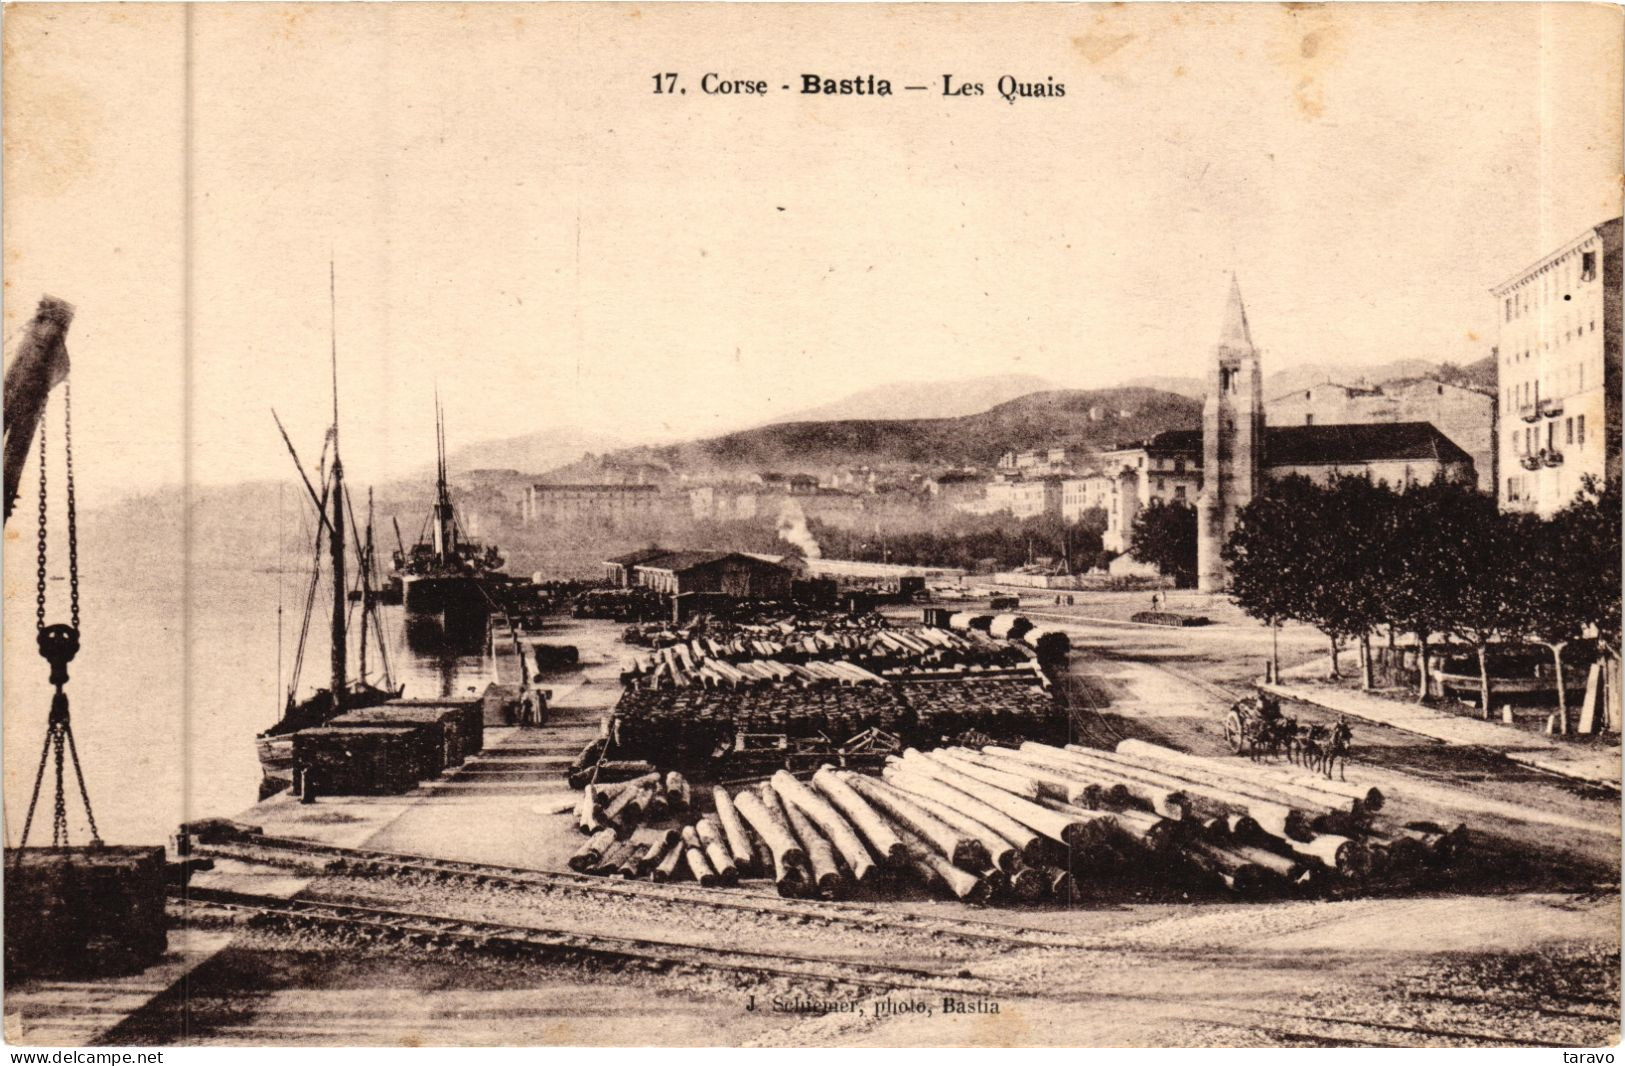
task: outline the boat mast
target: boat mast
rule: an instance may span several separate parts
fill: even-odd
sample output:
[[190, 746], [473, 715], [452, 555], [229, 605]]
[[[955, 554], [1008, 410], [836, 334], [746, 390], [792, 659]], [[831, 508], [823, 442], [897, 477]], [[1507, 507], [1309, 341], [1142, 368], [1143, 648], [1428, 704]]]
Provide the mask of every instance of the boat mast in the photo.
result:
[[369, 486], [365, 545], [362, 551], [360, 565], [362, 607], [360, 623], [361, 627], [359, 647], [358, 679], [364, 686], [367, 674], [367, 646], [369, 615], [374, 608], [372, 590], [372, 570], [374, 545], [373, 522], [373, 490]]
[[335, 709], [342, 708], [347, 685], [346, 600], [344, 506], [343, 474], [339, 448], [339, 418], [336, 352], [336, 283], [333, 265], [330, 260], [330, 332], [333, 414], [332, 432], [333, 450], [330, 533], [333, 597], [331, 625], [331, 689]]
[[435, 542], [434, 547], [438, 562], [442, 563], [456, 548], [455, 520], [448, 487], [443, 424], [443, 411], [436, 391], [435, 404], [436, 412], [437, 462], [437, 497], [435, 507]]

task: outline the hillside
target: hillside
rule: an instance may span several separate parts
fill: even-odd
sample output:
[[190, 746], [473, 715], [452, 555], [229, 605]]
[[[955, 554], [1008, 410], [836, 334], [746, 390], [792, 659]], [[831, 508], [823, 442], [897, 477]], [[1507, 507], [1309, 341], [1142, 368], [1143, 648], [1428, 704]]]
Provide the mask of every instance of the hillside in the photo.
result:
[[1060, 445], [1098, 451], [1128, 440], [1144, 438], [1167, 429], [1192, 428], [1200, 423], [1200, 403], [1189, 398], [1151, 389], [1126, 388], [1098, 390], [1053, 390], [1026, 395], [979, 413], [950, 418], [886, 420], [872, 419], [776, 424], [702, 440], [647, 450], [653, 457], [675, 469], [694, 471], [712, 469], [793, 470], [855, 465], [920, 464], [939, 466], [993, 463], [1006, 450]]
[[[1423, 378], [1494, 390], [1496, 374], [1494, 356], [1487, 356], [1470, 364], [1438, 363], [1423, 359], [1407, 358], [1366, 366], [1347, 366], [1311, 363], [1291, 367], [1265, 374], [1263, 390], [1266, 402], [1288, 393], [1326, 382], [1354, 385], [1375, 385], [1390, 381]], [[1128, 380], [1124, 386], [1163, 390], [1200, 400], [1206, 387], [1205, 380], [1194, 376], [1147, 376]]]
[[1030, 394], [1057, 388], [1055, 383], [1033, 375], [1000, 375], [945, 381], [923, 382], [897, 382], [851, 394], [839, 400], [774, 419], [771, 424], [840, 421], [866, 419], [895, 420], [952, 418], [986, 411], [997, 405]]

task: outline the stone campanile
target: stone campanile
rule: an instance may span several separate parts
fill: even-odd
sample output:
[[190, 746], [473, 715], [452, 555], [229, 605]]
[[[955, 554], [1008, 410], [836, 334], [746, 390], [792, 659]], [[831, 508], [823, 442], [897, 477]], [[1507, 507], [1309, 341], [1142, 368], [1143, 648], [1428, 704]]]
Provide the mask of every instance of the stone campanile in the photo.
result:
[[1200, 592], [1221, 592], [1227, 584], [1227, 573], [1221, 557], [1222, 546], [1235, 524], [1237, 512], [1259, 492], [1262, 483], [1265, 428], [1260, 357], [1252, 341], [1237, 280], [1233, 274], [1222, 328], [1209, 373], [1203, 413], [1203, 488], [1197, 502], [1198, 544], [1197, 576]]

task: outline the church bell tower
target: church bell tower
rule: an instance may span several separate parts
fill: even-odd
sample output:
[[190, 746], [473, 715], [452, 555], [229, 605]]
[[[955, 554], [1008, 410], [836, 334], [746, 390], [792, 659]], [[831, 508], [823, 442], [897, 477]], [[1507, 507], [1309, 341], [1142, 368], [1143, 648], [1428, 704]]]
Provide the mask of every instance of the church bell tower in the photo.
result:
[[1203, 412], [1203, 488], [1197, 502], [1198, 544], [1197, 577], [1200, 592], [1222, 592], [1229, 580], [1220, 552], [1235, 524], [1237, 512], [1261, 490], [1265, 429], [1260, 357], [1252, 341], [1237, 280], [1233, 274], [1222, 329], [1210, 369]]

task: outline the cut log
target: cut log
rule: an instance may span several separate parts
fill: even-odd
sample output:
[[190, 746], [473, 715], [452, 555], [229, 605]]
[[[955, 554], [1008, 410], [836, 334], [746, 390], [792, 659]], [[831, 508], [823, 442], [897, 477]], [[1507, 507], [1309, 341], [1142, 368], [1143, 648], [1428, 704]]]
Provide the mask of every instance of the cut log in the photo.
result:
[[615, 843], [615, 831], [611, 828], [605, 828], [594, 834], [566, 861], [570, 869], [577, 872], [584, 872], [596, 866], [601, 859], [605, 850]]
[[1183, 788], [1165, 775], [1150, 775], [1123, 763], [1098, 757], [1098, 751], [1070, 745], [1064, 750], [1037, 746], [1032, 742], [1024, 742], [1022, 751], [1034, 751], [1035, 746], [1045, 758], [1053, 758], [1052, 753], [1059, 751], [1084, 773], [1094, 775], [1121, 788], [1131, 798], [1159, 815], [1181, 820], [1189, 815], [1190, 801]]
[[1349, 875], [1358, 875], [1365, 868], [1365, 859], [1361, 845], [1356, 841], [1346, 837], [1330, 834], [1322, 834], [1307, 841], [1289, 840], [1287, 846], [1300, 855], [1315, 860], [1327, 868]]
[[[897, 763], [883, 770], [884, 779], [906, 794], [918, 796], [950, 810], [961, 813], [987, 826], [1016, 848], [1024, 860], [1037, 863], [1045, 854], [1047, 849], [1040, 834], [995, 807], [936, 778], [910, 772]], [[932, 810], [940, 816], [946, 820], [945, 812]]]
[[878, 869], [869, 851], [850, 826], [832, 806], [783, 769], [774, 774], [771, 780], [773, 788], [784, 802], [787, 810], [792, 807], [797, 808], [817, 825], [844, 860], [854, 879], [860, 883], [872, 881]]
[[709, 863], [700, 840], [694, 827], [690, 825], [682, 828], [682, 838], [686, 864], [695, 880], [702, 886], [713, 887], [718, 884], [718, 875]]
[[658, 787], [659, 773], [648, 773], [621, 782], [610, 784], [595, 784], [585, 787], [592, 797], [592, 802], [599, 807], [606, 807], [614, 799], [628, 789], [649, 786]]
[[838, 775], [832, 766], [825, 764], [813, 775], [812, 783], [828, 801], [865, 839], [875, 854], [890, 866], [898, 866], [907, 860], [907, 852], [902, 840], [871, 805], [868, 799], [854, 790], [847, 775]]
[[717, 819], [723, 831], [727, 846], [736, 868], [742, 875], [750, 872], [755, 863], [755, 854], [749, 834], [742, 821], [729, 794], [725, 789], [718, 787], [713, 789], [713, 798]]
[[906, 749], [904, 764], [911, 767], [918, 766], [927, 774], [999, 811], [1044, 836], [1069, 847], [1086, 845], [1098, 838], [1098, 830], [1092, 821], [1062, 814], [973, 778], [941, 762], [926, 758], [914, 749]]
[[1092, 785], [1101, 792], [1100, 803], [1117, 807], [1126, 804], [1135, 798], [1128, 787], [1118, 778], [1103, 774], [1096, 768], [1075, 757], [1072, 752], [1028, 740], [1018, 748], [991, 746], [983, 748], [984, 753], [1019, 761], [1070, 780]]
[[904, 829], [921, 838], [956, 865], [972, 870], [990, 864], [991, 858], [980, 841], [963, 833], [926, 810], [916, 802], [876, 781], [854, 774], [842, 775], [842, 782], [871, 802]]
[[817, 890], [813, 884], [810, 871], [805, 862], [799, 860], [786, 865], [775, 867], [775, 887], [780, 896], [786, 898], [802, 898], [816, 894]]
[[904, 841], [915, 864], [922, 864], [957, 898], [963, 901], [975, 903], [986, 903], [991, 889], [984, 880], [969, 872], [956, 867], [923, 840], [904, 830]]
[[[795, 839], [788, 822], [779, 811], [769, 807], [760, 796], [749, 791], [741, 791], [735, 799], [736, 809], [771, 851], [775, 867], [781, 871], [787, 866], [805, 860], [805, 854]], [[775, 798], [773, 808], [779, 807]]]
[[[925, 757], [981, 782], [1024, 799], [1036, 801], [1042, 794], [1042, 790], [1031, 778], [1011, 773], [984, 765], [974, 759], [971, 753], [953, 749], [940, 749], [925, 754]], [[908, 758], [912, 748], [905, 752], [905, 763]]]
[[1306, 840], [1314, 835], [1312, 828], [1313, 814], [1260, 795], [1254, 791], [1237, 791], [1229, 780], [1221, 780], [1190, 767], [1175, 767], [1165, 763], [1153, 764], [1131, 761], [1126, 757], [1091, 751], [1090, 757], [1108, 761], [1116, 761], [1126, 771], [1147, 780], [1160, 780], [1177, 788], [1188, 796], [1199, 796], [1213, 803], [1221, 805], [1228, 811], [1248, 814], [1272, 837]]
[[[914, 804], [958, 831], [964, 836], [980, 844], [992, 865], [1006, 873], [1014, 870], [1021, 860], [1021, 849], [994, 829], [934, 799], [916, 792], [905, 792], [886, 779], [863, 778], [874, 786]], [[1015, 828], [1033, 837], [1040, 849], [1044, 846], [1037, 836], [1017, 823], [1012, 823]]]
[[639, 819], [649, 799], [653, 794], [653, 789], [647, 785], [626, 790], [614, 798], [604, 810], [604, 817], [621, 829], [623, 833], [628, 832]]
[[659, 860], [663, 856], [672, 840], [676, 839], [679, 835], [675, 829], [657, 829], [650, 827], [641, 827], [633, 832], [629, 840], [640, 849], [639, 856], [639, 874], [647, 873]]
[[797, 805], [786, 803], [785, 810], [793, 831], [800, 842], [808, 859], [819, 895], [825, 898], [835, 898], [842, 892], [842, 879], [835, 858], [835, 851], [811, 820]]
[[664, 782], [664, 789], [668, 803], [673, 810], [684, 810], [691, 806], [692, 797], [690, 785], [682, 774], [676, 771], [671, 771], [666, 776]]
[[713, 815], [708, 814], [701, 817], [694, 825], [695, 830], [713, 870], [715, 870], [721, 883], [726, 884], [736, 884], [738, 880], [738, 872], [725, 841], [723, 831]]
[[683, 867], [686, 850], [684, 843], [679, 836], [667, 848], [651, 872], [652, 879], [657, 882], [664, 882], [674, 879]]
[[1303, 809], [1313, 815], [1328, 810], [1338, 810], [1350, 814], [1359, 814], [1361, 809], [1358, 800], [1288, 783], [1251, 770], [1256, 764], [1243, 760], [1221, 760], [1209, 759], [1130, 738], [1119, 743], [1115, 754], [1133, 761], [1168, 768], [1171, 772], [1197, 780], [1208, 780], [1217, 786], [1256, 796], [1264, 800]]
[[1024, 866], [1016, 870], [1010, 878], [1011, 892], [1016, 898], [1027, 901], [1034, 901], [1042, 898], [1048, 893], [1051, 880], [1042, 867]]
[[618, 841], [605, 851], [598, 862], [587, 871], [592, 874], [602, 876], [612, 875], [617, 873], [623, 861], [636, 853], [635, 847], [628, 841]]
[[973, 758], [978, 762], [991, 768], [1021, 775], [1033, 781], [1042, 797], [1052, 798], [1078, 806], [1093, 809], [1101, 808], [1107, 802], [1106, 789], [1099, 784], [1083, 781], [1037, 763], [1025, 761], [1000, 754], [998, 749], [987, 748]]

